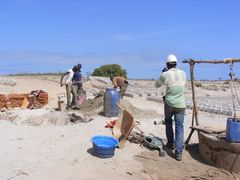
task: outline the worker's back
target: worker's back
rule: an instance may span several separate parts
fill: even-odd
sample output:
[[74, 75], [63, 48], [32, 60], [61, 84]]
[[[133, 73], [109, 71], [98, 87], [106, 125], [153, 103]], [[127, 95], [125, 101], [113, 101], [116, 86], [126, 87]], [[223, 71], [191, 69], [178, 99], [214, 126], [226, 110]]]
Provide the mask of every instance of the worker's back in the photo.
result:
[[114, 77], [112, 82], [113, 82], [114, 87], [119, 87], [120, 88], [125, 84], [123, 83], [127, 80], [125, 78], [120, 76], [115, 76], [117, 77]]
[[169, 106], [177, 108], [185, 108], [185, 104], [184, 93], [186, 81], [186, 75], [184, 71], [174, 68], [172, 68], [162, 74], [160, 79], [161, 79], [166, 86], [166, 92], [165, 101]]

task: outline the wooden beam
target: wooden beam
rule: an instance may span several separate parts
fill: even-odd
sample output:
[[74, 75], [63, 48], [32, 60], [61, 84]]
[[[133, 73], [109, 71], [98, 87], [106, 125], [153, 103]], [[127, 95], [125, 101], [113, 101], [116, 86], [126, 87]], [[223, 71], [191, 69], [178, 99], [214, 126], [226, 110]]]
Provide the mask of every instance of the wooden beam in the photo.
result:
[[226, 130], [226, 129], [217, 130], [209, 127], [194, 126], [189, 127], [194, 130], [200, 131], [205, 133], [212, 134], [219, 134], [227, 131]]
[[233, 63], [240, 62], [240, 59], [238, 58], [227, 58], [223, 60], [200, 60], [186, 59], [183, 61], [181, 62], [186, 63], [187, 63], [191, 64], [192, 62], [195, 63], [203, 63], [218, 64], [224, 64]]

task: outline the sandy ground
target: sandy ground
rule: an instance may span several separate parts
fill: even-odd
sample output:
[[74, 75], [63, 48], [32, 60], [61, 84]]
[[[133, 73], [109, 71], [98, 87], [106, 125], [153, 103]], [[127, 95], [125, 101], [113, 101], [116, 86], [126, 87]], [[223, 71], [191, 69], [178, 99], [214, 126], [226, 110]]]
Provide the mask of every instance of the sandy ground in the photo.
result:
[[[100, 111], [93, 113], [85, 118], [92, 118], [89, 122], [72, 124], [68, 121], [69, 113], [65, 112], [62, 113], [53, 111], [57, 106], [57, 93], [65, 92], [64, 87], [60, 87], [58, 82], [59, 77], [54, 78], [42, 77], [10, 77], [16, 81], [16, 86], [0, 85], [0, 93], [16, 93], [29, 92], [33, 90], [41, 89], [49, 93], [49, 106], [43, 109], [31, 110], [14, 110], [1, 113], [0, 120], [0, 142], [1, 146], [0, 151], [0, 179], [3, 180], [26, 180], [40, 180], [44, 179], [49, 180], [108, 179], [214, 179], [235, 179], [232, 174], [222, 171], [203, 162], [198, 153], [198, 140], [197, 133], [193, 133], [188, 150], [184, 150], [182, 162], [176, 161], [173, 157], [172, 152], [168, 150], [166, 157], [159, 157], [158, 152], [149, 150], [142, 147], [138, 144], [127, 142], [124, 149], [116, 149], [115, 154], [112, 158], [104, 159], [99, 158], [92, 155], [92, 145], [89, 139], [95, 135], [111, 135], [111, 130], [104, 127], [107, 121], [115, 118], [104, 117]], [[165, 135], [165, 126], [160, 123], [154, 126], [154, 121], [161, 122], [163, 119], [163, 104], [151, 101], [147, 101], [145, 96], [134, 96], [134, 98], [128, 97], [123, 98], [130, 102], [138, 111], [141, 116], [135, 114], [135, 119], [140, 122], [139, 127], [148, 135], [151, 133], [161, 138], [166, 142]], [[221, 129], [225, 129], [227, 116], [207, 113], [205, 112], [199, 112], [199, 119], [201, 124]], [[185, 140], [189, 134], [192, 116], [191, 111], [187, 109], [185, 119]], [[93, 97], [92, 89], [87, 82], [84, 85], [89, 97]], [[203, 95], [216, 93], [205, 89]], [[148, 88], [149, 84], [145, 82], [143, 84]], [[76, 110], [70, 113], [78, 113]], [[224, 97], [221, 91], [220, 94]]]

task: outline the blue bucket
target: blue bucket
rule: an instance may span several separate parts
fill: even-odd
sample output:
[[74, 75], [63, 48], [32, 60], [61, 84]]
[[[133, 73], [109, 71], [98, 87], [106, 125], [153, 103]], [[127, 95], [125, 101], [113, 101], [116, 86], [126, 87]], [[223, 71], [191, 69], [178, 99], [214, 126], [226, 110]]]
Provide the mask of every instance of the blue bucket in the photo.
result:
[[228, 118], [227, 121], [226, 135], [226, 139], [230, 142], [233, 142], [240, 143], [240, 119], [238, 118], [232, 119], [234, 118]]
[[91, 141], [93, 145], [93, 152], [97, 157], [104, 158], [108, 158], [113, 156], [114, 154], [115, 148], [118, 144], [118, 140], [114, 138], [109, 136], [104, 136], [98, 135], [91, 138]]

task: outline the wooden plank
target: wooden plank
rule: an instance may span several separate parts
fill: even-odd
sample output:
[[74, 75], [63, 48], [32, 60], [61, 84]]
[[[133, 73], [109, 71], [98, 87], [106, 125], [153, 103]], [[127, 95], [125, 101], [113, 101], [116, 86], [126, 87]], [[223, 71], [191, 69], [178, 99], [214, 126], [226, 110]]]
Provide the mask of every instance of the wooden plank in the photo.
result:
[[186, 147], [187, 146], [194, 131], [194, 129], [191, 129], [191, 131], [186, 141], [185, 142]]
[[212, 134], [218, 134], [224, 132], [226, 132], [226, 129], [222, 130], [224, 129], [218, 130], [214, 129], [210, 129], [210, 127], [206, 127], [196, 126], [191, 126], [190, 128], [193, 130], [197, 130], [205, 133]]

